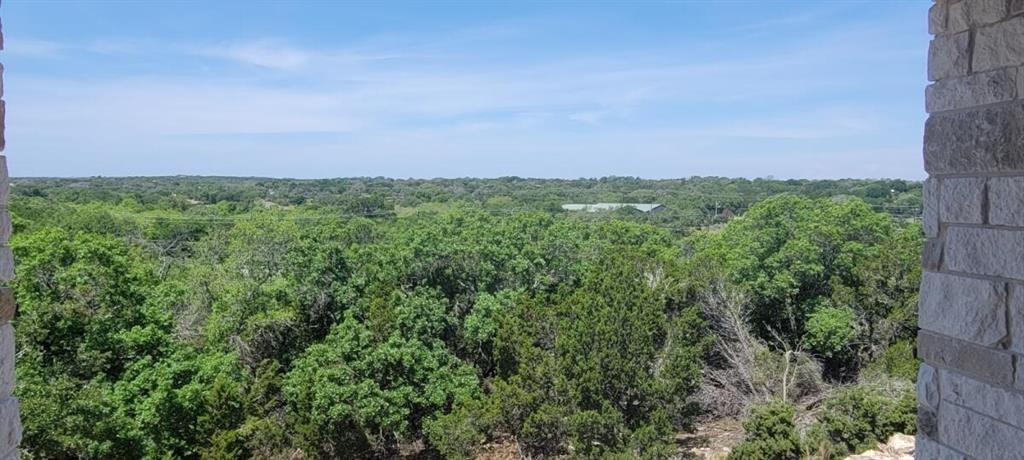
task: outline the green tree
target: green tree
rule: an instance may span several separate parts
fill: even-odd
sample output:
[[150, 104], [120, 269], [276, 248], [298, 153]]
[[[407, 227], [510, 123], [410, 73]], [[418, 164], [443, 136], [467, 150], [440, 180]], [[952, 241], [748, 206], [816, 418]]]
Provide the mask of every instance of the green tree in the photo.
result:
[[800, 436], [796, 429], [794, 421], [795, 413], [793, 406], [783, 401], [776, 401], [755, 409], [744, 424], [746, 435], [744, 441], [735, 448], [729, 455], [729, 459], [742, 460], [797, 460], [803, 457]]
[[479, 389], [474, 371], [449, 353], [440, 337], [448, 322], [444, 305], [432, 292], [423, 290], [411, 294], [399, 293], [393, 297], [393, 320], [382, 335], [376, 335], [351, 314], [333, 330], [324, 342], [311, 346], [294, 365], [287, 377], [283, 390], [291, 410], [303, 425], [300, 432], [312, 437], [302, 441], [311, 451], [327, 457], [369, 449], [386, 452], [395, 449], [398, 440], [419, 437], [424, 420], [436, 412], [448, 410], [455, 401], [472, 398]]

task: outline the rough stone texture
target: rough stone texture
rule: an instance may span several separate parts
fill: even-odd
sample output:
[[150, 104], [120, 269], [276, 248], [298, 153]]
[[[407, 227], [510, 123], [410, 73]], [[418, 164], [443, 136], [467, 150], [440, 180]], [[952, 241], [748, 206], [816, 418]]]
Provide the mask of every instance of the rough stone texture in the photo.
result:
[[942, 372], [940, 376], [941, 382], [939, 386], [941, 390], [942, 400], [969, 408], [973, 411], [1007, 423], [1014, 426], [1024, 426], [1024, 394], [999, 388], [952, 372]]
[[929, 33], [935, 35], [945, 32], [946, 26], [947, 9], [945, 3], [935, 3], [929, 10]]
[[939, 203], [940, 199], [939, 190], [939, 181], [933, 178], [929, 178], [924, 182], [923, 189], [923, 224], [925, 236], [929, 238], [934, 238], [938, 236], [939, 226]]
[[1024, 391], [1024, 366], [1024, 359], [1019, 354], [1016, 358], [1016, 362], [1015, 366], [1016, 368], [1015, 375], [1015, 387], [1017, 390]]
[[0, 283], [4, 283], [13, 280], [14, 276], [14, 265], [13, 252], [9, 246], [0, 246]]
[[1002, 20], [1007, 16], [1008, 10], [1008, 0], [965, 0], [963, 3], [966, 11], [966, 15], [970, 25], [975, 27], [987, 25]]
[[1024, 177], [992, 177], [988, 183], [989, 224], [996, 225], [1024, 227]]
[[940, 221], [947, 223], [973, 223], [980, 224], [984, 222], [983, 209], [983, 203], [985, 199], [985, 178], [947, 178], [942, 181], [940, 194], [943, 198], [940, 203]]
[[995, 346], [1008, 335], [1006, 320], [1007, 289], [1005, 283], [954, 276], [931, 272], [925, 272], [922, 278], [919, 308], [919, 326], [925, 329], [985, 346]]
[[0, 151], [5, 150], [5, 112], [6, 108], [5, 101], [0, 100]]
[[9, 240], [13, 230], [11, 218], [9, 213], [4, 209], [0, 207], [0, 244], [6, 244]]
[[0, 155], [0, 206], [6, 207], [8, 202], [10, 183], [5, 155]]
[[946, 242], [943, 254], [943, 265], [950, 270], [980, 275], [996, 276], [1018, 280], [1024, 280], [1024, 230], [1009, 230], [990, 228], [962, 227], [951, 227], [946, 230]]
[[937, 238], [928, 238], [925, 241], [922, 253], [922, 266], [925, 270], [938, 271], [941, 267], [943, 245], [941, 239]]
[[[1024, 67], [1018, 67], [1017, 73], [1018, 81], [1018, 85], [1017, 94], [1019, 98], [1024, 98]], [[1024, 2], [1024, 0], [1020, 1]]]
[[966, 456], [949, 448], [935, 442], [925, 436], [919, 434], [916, 439], [915, 452], [915, 457], [922, 460], [967, 460]]
[[[1008, 315], [1010, 319], [1009, 329], [1010, 335], [1009, 349], [1019, 353], [1024, 353], [1024, 285], [1010, 283], [1008, 286]], [[1019, 378], [1017, 380], [1018, 385], [1024, 385], [1024, 381]], [[1023, 370], [1018, 367], [1018, 371]]]
[[924, 148], [926, 170], [931, 174], [1020, 171], [1024, 170], [1024, 104], [1012, 103], [961, 112], [934, 114], [926, 121]]
[[923, 225], [926, 237], [922, 255], [922, 276], [919, 313], [918, 356], [926, 362], [918, 374], [918, 432], [917, 459], [1024, 459], [1024, 0], [937, 0], [929, 12], [929, 30], [936, 36], [929, 48], [929, 79], [935, 82], [926, 89], [926, 108], [931, 115], [925, 125], [924, 162], [930, 177], [925, 183]]
[[13, 291], [13, 289], [9, 287], [0, 287], [0, 324], [8, 322], [12, 319], [17, 310], [17, 305]]
[[861, 454], [848, 457], [844, 460], [914, 460], [915, 441], [914, 437], [902, 434], [894, 434], [884, 443], [879, 443], [876, 448], [865, 452]]
[[938, 436], [938, 418], [937, 411], [919, 404], [918, 408], [917, 419], [917, 427], [918, 433], [933, 438]]
[[0, 401], [0, 452], [12, 452], [20, 443], [22, 436], [22, 431], [19, 418], [19, 409], [17, 399], [12, 397]]
[[972, 457], [984, 460], [999, 460], [1024, 459], [1024, 431], [1004, 423], [992, 419], [967, 409], [947, 403], [943, 408], [939, 421], [939, 438], [943, 443]]
[[926, 88], [926, 108], [929, 113], [965, 108], [1013, 100], [1017, 96], [1018, 76], [1018, 68], [1007, 68], [983, 73], [979, 73], [956, 79], [948, 79], [937, 82]]
[[963, 2], [949, 4], [947, 15], [947, 32], [956, 33], [967, 31], [970, 27], [965, 6]]
[[[7, 243], [12, 231], [10, 216], [7, 211], [9, 188], [9, 179], [6, 158], [0, 154], [0, 278], [4, 281], [0, 285], [0, 313], [0, 459], [8, 460], [20, 458], [18, 447], [22, 438], [22, 430], [19, 411], [19, 402], [13, 395], [15, 388], [15, 363], [16, 359], [14, 329], [11, 322], [16, 311], [16, 305], [13, 292], [7, 285], [14, 275], [14, 266], [13, 255]], [[6, 148], [5, 134], [6, 104], [0, 99], [0, 152]], [[4, 67], [0, 63], [0, 98], [4, 95], [3, 82]], [[0, 24], [0, 50], [3, 50], [3, 41], [2, 24]]]
[[[986, 27], [980, 28], [976, 31], [973, 55], [973, 70], [977, 72], [990, 70], [997, 68], [1024, 64], [1024, 17], [1018, 17], [1013, 19]], [[946, 47], [939, 51], [940, 67], [946, 66], [956, 68], [956, 59], [960, 57], [949, 49], [952, 45], [945, 45]], [[950, 69], [946, 75], [938, 78], [945, 78], [953, 75]]]
[[15, 385], [15, 339], [14, 330], [10, 323], [0, 326], [0, 398], [4, 398], [12, 395]]
[[935, 334], [922, 330], [918, 335], [918, 356], [927, 363], [943, 367], [957, 369], [965, 373], [994, 384], [1011, 385], [1014, 379], [1013, 358], [1011, 354], [1002, 351], [984, 347], [948, 337]]
[[928, 78], [933, 81], [953, 77], [963, 76], [967, 74], [970, 66], [970, 37], [967, 31], [953, 35], [939, 36], [932, 40], [929, 50]]
[[917, 394], [919, 404], [933, 410], [938, 410], [941, 395], [939, 385], [940, 381], [939, 374], [933, 367], [927, 364], [922, 364], [919, 368]]

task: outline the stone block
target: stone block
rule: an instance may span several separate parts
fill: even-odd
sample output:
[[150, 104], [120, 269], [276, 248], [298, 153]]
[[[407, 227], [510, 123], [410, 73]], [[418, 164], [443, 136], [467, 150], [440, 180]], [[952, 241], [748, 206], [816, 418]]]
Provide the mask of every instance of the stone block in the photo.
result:
[[923, 189], [923, 227], [926, 238], [934, 238], [938, 236], [939, 228], [939, 207], [940, 197], [939, 193], [940, 189], [939, 184], [939, 180], [934, 178], [929, 178], [924, 182]]
[[12, 222], [9, 212], [4, 208], [0, 207], [0, 244], [6, 244], [9, 240], [12, 234], [13, 229]]
[[6, 109], [5, 101], [0, 100], [0, 151], [3, 151], [5, 148], [5, 132], [6, 134], [5, 125], [5, 107]]
[[928, 70], [928, 78], [934, 82], [942, 79], [967, 75], [970, 63], [970, 42], [969, 31], [950, 35], [938, 36], [931, 41], [929, 49]]
[[917, 425], [918, 433], [930, 437], [938, 437], [938, 415], [937, 411], [921, 405], [918, 406], [917, 421]]
[[18, 399], [11, 397], [0, 401], [0, 452], [11, 452], [19, 445], [22, 438], [22, 430], [20, 422]]
[[922, 364], [919, 368], [917, 383], [917, 396], [919, 404], [933, 410], [938, 410], [941, 396], [939, 384], [940, 380], [939, 372], [934, 368], [927, 364]]
[[[1008, 308], [1010, 338], [1009, 349], [1018, 353], [1024, 353], [1024, 285], [1009, 283], [1008, 288]], [[1024, 380], [1017, 378], [1018, 385], [1024, 385]]]
[[989, 281], [932, 272], [925, 272], [922, 277], [919, 304], [919, 326], [923, 329], [985, 346], [995, 346], [1007, 337], [1008, 331], [1006, 320], [1007, 290], [1006, 283]]
[[0, 283], [8, 282], [14, 279], [15, 272], [14, 269], [14, 262], [13, 253], [10, 247], [5, 245], [6, 246], [0, 246]]
[[1024, 459], [1024, 430], [997, 421], [962, 407], [950, 404], [945, 404], [939, 418], [939, 439], [945, 444], [974, 458], [983, 459]]
[[[1018, 86], [1017, 93], [1019, 99], [1024, 99], [1024, 67], [1017, 67], [1017, 74]], [[1024, 2], [1024, 0], [1020, 1]]]
[[943, 245], [942, 239], [938, 238], [928, 238], [925, 241], [922, 253], [922, 267], [926, 270], [935, 271], [939, 271], [941, 268]]
[[13, 326], [10, 323], [0, 326], [0, 398], [5, 398], [12, 395], [15, 387], [15, 334]]
[[966, 7], [962, 1], [957, 3], [952, 3], [948, 6], [947, 17], [947, 32], [952, 33], [958, 33], [966, 31], [970, 28]]
[[1018, 390], [1024, 391], [1024, 368], [1021, 367], [1024, 366], [1024, 357], [1017, 355], [1016, 358], [1015, 383], [1015, 388]]
[[924, 147], [925, 168], [931, 174], [952, 173], [1024, 171], [1024, 106], [1018, 102], [959, 112], [934, 114], [926, 121]]
[[1024, 280], [1024, 247], [1024, 231], [989, 228], [961, 227], [949, 227], [946, 231], [946, 236], [942, 262], [944, 267], [950, 270], [980, 275], [996, 276], [1018, 280]]
[[17, 305], [13, 289], [9, 287], [0, 287], [0, 324], [10, 321], [16, 313], [17, 309]]
[[918, 335], [918, 356], [927, 363], [941, 367], [958, 369], [964, 373], [994, 384], [1012, 385], [1014, 377], [1013, 358], [1009, 353], [984, 347], [959, 340], [924, 331], [920, 331]]
[[[1024, 17], [1017, 17], [1007, 21], [978, 29], [975, 34], [972, 69], [976, 72], [981, 72], [998, 68], [1024, 64]], [[957, 45], [951, 44], [944, 44], [942, 48], [935, 53], [943, 60], [939, 64], [940, 69], [936, 71], [941, 74], [943, 70], [950, 73], [955, 72], [957, 55], [953, 49]]]
[[1011, 0], [1010, 5], [1010, 14], [1013, 15], [1024, 13], [1024, 0]]
[[980, 224], [984, 222], [983, 205], [985, 198], [985, 178], [948, 178], [941, 181], [940, 222], [949, 223], [971, 223]]
[[6, 156], [0, 154], [0, 206], [5, 207], [8, 203], [10, 185], [10, 181], [7, 167]]
[[929, 10], [929, 22], [928, 24], [929, 34], [936, 35], [944, 33], [946, 29], [946, 23], [947, 11], [945, 2], [939, 2], [932, 5], [932, 6]]
[[964, 4], [966, 15], [970, 25], [974, 27], [982, 26], [994, 23], [1006, 18], [1008, 11], [1008, 0], [966, 0], [961, 4]]
[[941, 382], [939, 386], [943, 401], [951, 402], [1016, 427], [1024, 427], [1024, 393], [999, 388], [964, 376], [952, 371], [945, 371], [940, 373]]
[[1024, 227], [1024, 177], [992, 177], [988, 183], [989, 223], [993, 225]]
[[926, 88], [926, 108], [929, 113], [965, 108], [1013, 100], [1018, 95], [1018, 68], [1007, 68], [988, 72], [978, 73], [959, 78], [942, 80], [931, 85]]
[[923, 460], [967, 460], [966, 456], [934, 441], [925, 436], [919, 434], [916, 439], [915, 452], [915, 458]]

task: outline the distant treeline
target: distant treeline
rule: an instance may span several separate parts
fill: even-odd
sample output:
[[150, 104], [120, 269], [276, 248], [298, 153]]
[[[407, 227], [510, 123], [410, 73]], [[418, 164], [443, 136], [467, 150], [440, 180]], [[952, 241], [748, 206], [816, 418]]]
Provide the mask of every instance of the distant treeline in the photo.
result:
[[921, 182], [897, 179], [783, 180], [710, 177], [653, 180], [630, 177], [607, 177], [596, 179], [533, 179], [521, 177], [434, 179], [345, 178], [314, 180], [220, 177], [175, 176], [171, 177], [83, 178], [16, 178], [12, 190], [16, 196], [41, 198], [66, 203], [103, 203], [121, 205], [134, 210], [163, 210], [196, 211], [198, 207], [220, 214], [241, 214], [253, 209], [279, 206], [334, 211], [371, 216], [389, 215], [427, 206], [442, 208], [457, 203], [470, 203], [494, 210], [560, 211], [561, 204], [606, 202], [657, 203], [665, 205], [665, 211], [647, 222], [677, 226], [700, 226], [721, 221], [724, 217], [744, 212], [750, 205], [773, 195], [789, 193], [809, 198], [859, 198], [876, 210], [899, 216], [918, 217], [921, 209]]

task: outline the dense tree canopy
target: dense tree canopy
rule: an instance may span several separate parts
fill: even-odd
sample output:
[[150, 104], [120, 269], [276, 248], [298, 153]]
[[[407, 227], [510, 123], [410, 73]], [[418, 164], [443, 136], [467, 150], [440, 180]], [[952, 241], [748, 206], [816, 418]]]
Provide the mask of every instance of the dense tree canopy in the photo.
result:
[[[12, 243], [18, 262], [19, 395], [23, 404], [26, 458], [389, 458], [414, 452], [450, 458], [471, 458], [485, 443], [509, 443], [531, 457], [665, 458], [676, 453], [675, 435], [715, 412], [710, 376], [739, 361], [723, 350], [722, 314], [708, 300], [726, 289], [739, 293], [741, 328], [748, 328], [757, 366], [797, 367], [780, 394], [768, 383], [778, 371], [749, 371], [752, 392], [796, 403], [805, 373], [840, 386], [868, 374], [903, 376], [915, 366], [907, 345], [912, 338], [921, 233], [919, 225], [879, 210], [878, 206], [915, 206], [920, 184], [897, 181], [792, 181], [705, 179], [650, 181], [627, 178], [569, 181], [519, 179], [410, 181], [355, 179], [316, 182], [254, 179], [166, 178], [162, 179], [18, 180], [12, 205], [16, 230]], [[823, 417], [814, 441], [852, 448], [907, 424], [894, 414], [881, 429], [861, 428], [862, 418]], [[656, 201], [677, 204], [657, 216], [624, 212], [578, 215], [557, 210], [562, 201]], [[832, 407], [868, 400], [871, 418], [899, 404], [875, 394], [845, 393]], [[784, 402], [760, 412], [749, 426], [787, 425], [792, 411]], [[727, 206], [740, 217], [682, 222], [685, 212], [710, 209], [715, 217]]]

